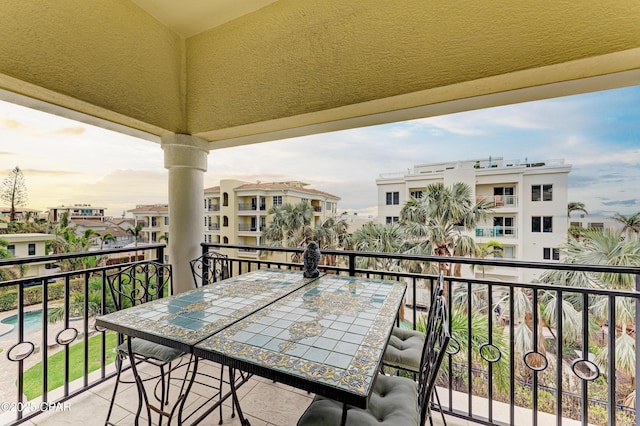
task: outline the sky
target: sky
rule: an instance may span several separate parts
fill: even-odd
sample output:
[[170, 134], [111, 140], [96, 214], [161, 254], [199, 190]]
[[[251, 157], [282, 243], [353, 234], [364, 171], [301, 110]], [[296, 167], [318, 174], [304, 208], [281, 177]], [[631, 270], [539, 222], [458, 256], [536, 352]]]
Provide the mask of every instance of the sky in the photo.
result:
[[[502, 157], [506, 160], [537, 161], [562, 159], [572, 167], [569, 177], [569, 201], [583, 202], [590, 216], [610, 216], [616, 213], [628, 215], [640, 212], [640, 86], [625, 88], [368, 127], [211, 151], [205, 176], [205, 187], [216, 186], [221, 179], [233, 178], [251, 182], [299, 180], [308, 183], [310, 187], [341, 197], [337, 209], [367, 217], [377, 217], [377, 193], [375, 180], [382, 174], [402, 172], [419, 164]], [[132, 216], [127, 211], [140, 204], [167, 203], [167, 173], [163, 165], [163, 152], [158, 144], [5, 102], [0, 101], [0, 179], [4, 179], [16, 165], [23, 169], [28, 195], [27, 207], [44, 211], [50, 207], [80, 203], [107, 208], [106, 216]]]

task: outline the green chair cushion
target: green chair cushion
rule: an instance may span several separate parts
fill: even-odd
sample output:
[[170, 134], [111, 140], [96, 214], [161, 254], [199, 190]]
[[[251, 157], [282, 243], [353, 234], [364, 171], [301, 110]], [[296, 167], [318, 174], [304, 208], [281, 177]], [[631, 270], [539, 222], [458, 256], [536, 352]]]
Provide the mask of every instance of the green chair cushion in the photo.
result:
[[[134, 354], [164, 362], [171, 362], [185, 354], [182, 351], [142, 339], [138, 338], [132, 338], [132, 349]], [[118, 346], [118, 350], [128, 354], [127, 343], [126, 341]]]
[[[348, 406], [346, 424], [362, 426], [373, 425], [405, 426], [418, 425], [420, 417], [418, 409], [418, 393], [417, 384], [413, 381], [404, 377], [378, 375], [369, 403], [368, 409], [364, 409]], [[298, 421], [298, 426], [315, 426], [340, 425], [344, 405], [339, 402], [316, 395], [313, 401]]]
[[383, 364], [389, 366], [398, 368], [409, 371], [418, 372], [425, 341], [425, 335], [422, 331], [404, 329], [395, 327], [390, 338], [383, 357]]

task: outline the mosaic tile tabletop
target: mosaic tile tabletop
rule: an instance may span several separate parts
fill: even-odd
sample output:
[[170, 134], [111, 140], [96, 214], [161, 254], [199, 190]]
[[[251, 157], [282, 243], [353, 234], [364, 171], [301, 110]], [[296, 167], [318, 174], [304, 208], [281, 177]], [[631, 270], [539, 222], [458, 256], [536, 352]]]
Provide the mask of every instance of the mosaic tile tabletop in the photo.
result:
[[338, 400], [362, 407], [366, 406], [380, 362], [406, 288], [404, 283], [354, 277], [343, 277], [326, 275], [196, 345], [194, 354]]
[[273, 269], [265, 269], [244, 274], [207, 286], [102, 316], [95, 321], [97, 325], [135, 337], [139, 337], [189, 352], [191, 346], [225, 327], [305, 285], [314, 280], [304, 278], [301, 271], [288, 271]]

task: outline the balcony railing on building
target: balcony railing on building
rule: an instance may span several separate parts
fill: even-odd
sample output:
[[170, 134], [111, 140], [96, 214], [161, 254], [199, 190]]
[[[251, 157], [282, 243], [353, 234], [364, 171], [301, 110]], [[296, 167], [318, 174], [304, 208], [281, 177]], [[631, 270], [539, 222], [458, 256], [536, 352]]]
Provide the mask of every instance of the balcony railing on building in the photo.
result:
[[239, 211], [258, 211], [258, 207], [260, 211], [265, 211], [266, 209], [266, 205], [262, 203], [259, 207], [257, 204], [251, 203], [239, 203], [238, 206]]
[[220, 229], [220, 224], [216, 223], [212, 223], [207, 225], [208, 230], [213, 231], [219, 231]]
[[253, 224], [238, 224], [238, 230], [244, 232], [260, 232], [264, 229], [264, 225], [259, 227], [257, 225]]
[[517, 238], [517, 227], [509, 226], [477, 226], [475, 233], [476, 237], [494, 237]]
[[[623, 365], [614, 357], [602, 356], [623, 350], [616, 338], [624, 332], [632, 340], [625, 343], [638, 346], [635, 324], [640, 320], [639, 292], [590, 287], [566, 287], [551, 283], [530, 283], [491, 279], [492, 268], [559, 272], [587, 278], [593, 274], [608, 274], [635, 279], [636, 288], [640, 288], [640, 268], [528, 262], [499, 259], [446, 258], [431, 256], [390, 254], [322, 249], [324, 273], [369, 276], [405, 281], [408, 286], [403, 309], [398, 320], [399, 326], [421, 329], [438, 268], [453, 264], [483, 272], [484, 278], [446, 277], [445, 293], [450, 312], [453, 341], [437, 384], [444, 413], [482, 424], [637, 424], [635, 409], [638, 401], [637, 363]], [[62, 402], [114, 376], [108, 372], [116, 339], [112, 333], [93, 327], [93, 318], [109, 310], [109, 296], [105, 281], [106, 273], [145, 256], [163, 261], [165, 245], [148, 245], [135, 248], [50, 256], [0, 260], [0, 268], [16, 268], [33, 263], [46, 262], [56, 266], [48, 276], [16, 279], [0, 282], [0, 309], [12, 309], [4, 317], [14, 315], [15, 329], [0, 338], [5, 363], [13, 366], [2, 378], [2, 400], [16, 407], [27, 407], [26, 401]], [[215, 244], [202, 244], [203, 250], [249, 253], [281, 253], [286, 261], [265, 260], [261, 257], [232, 258], [232, 276], [260, 268], [301, 269], [301, 249]], [[0, 417], [2, 424], [19, 424], [39, 413], [10, 409]], [[568, 310], [583, 306], [574, 316], [581, 319], [576, 323], [569, 321]], [[37, 310], [50, 313], [32, 323], [30, 318]], [[604, 321], [595, 322], [595, 311], [605, 312]], [[54, 365], [68, 366], [54, 371]], [[72, 371], [68, 365], [81, 365]], [[99, 360], [95, 366], [89, 360]]]
[[518, 207], [518, 196], [514, 195], [494, 195], [488, 196], [477, 196], [476, 199], [477, 202], [485, 201], [490, 203], [497, 208], [500, 207]]
[[212, 204], [207, 207], [207, 211], [213, 212], [217, 212], [220, 211], [220, 204]]

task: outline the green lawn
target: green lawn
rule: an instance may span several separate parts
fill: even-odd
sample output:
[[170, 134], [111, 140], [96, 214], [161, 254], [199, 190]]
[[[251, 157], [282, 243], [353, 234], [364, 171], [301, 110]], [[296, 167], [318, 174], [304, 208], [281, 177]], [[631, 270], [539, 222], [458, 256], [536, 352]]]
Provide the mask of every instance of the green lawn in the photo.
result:
[[[64, 367], [65, 351], [61, 350], [48, 358], [48, 390], [50, 391], [64, 385]], [[42, 363], [40, 362], [24, 372], [24, 393], [29, 400], [41, 396], [42, 392]], [[84, 341], [81, 341], [69, 347], [69, 380], [70, 382], [83, 376], [84, 372]], [[89, 338], [89, 372], [95, 371], [101, 367], [101, 347], [102, 335], [100, 334]], [[113, 350], [117, 345], [117, 333], [113, 332], [106, 332], [106, 365], [115, 361], [115, 353]]]

